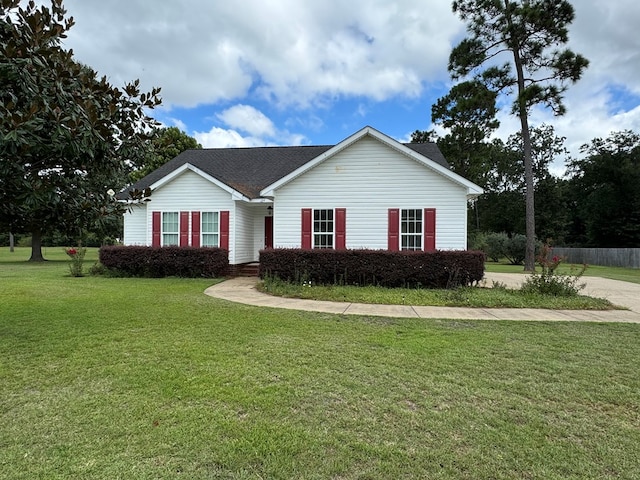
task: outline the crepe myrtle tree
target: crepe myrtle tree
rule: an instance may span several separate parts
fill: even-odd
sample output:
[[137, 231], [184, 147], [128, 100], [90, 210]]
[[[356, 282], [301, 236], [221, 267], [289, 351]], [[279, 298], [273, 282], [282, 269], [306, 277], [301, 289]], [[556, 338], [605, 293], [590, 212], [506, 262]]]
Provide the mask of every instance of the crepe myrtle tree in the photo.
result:
[[[150, 93], [141, 93], [138, 79], [120, 89], [115, 87], [89, 67], [76, 61], [71, 50], [65, 50], [60, 43], [74, 23], [73, 17], [67, 17], [61, 0], [51, 0], [51, 7], [37, 6], [32, 0], [22, 7], [20, 0], [0, 0], [0, 229], [12, 232], [30, 233], [32, 237], [31, 261], [42, 261], [41, 239], [43, 235], [56, 231], [78, 237], [82, 230], [94, 227], [108, 217], [121, 214], [126, 206], [116, 201], [112, 193], [125, 186], [130, 168], [144, 152], [147, 133], [157, 123], [144, 112], [160, 104], [159, 89], [154, 87]], [[151, 192], [134, 192], [138, 200]]]
[[587, 59], [564, 47], [568, 41], [568, 27], [574, 19], [574, 10], [571, 4], [564, 0], [454, 0], [452, 6], [454, 12], [466, 23], [467, 36], [451, 51], [448, 68], [453, 79], [464, 79], [471, 77], [480, 80], [493, 90], [513, 97], [512, 113], [519, 118], [523, 143], [523, 155], [525, 182], [526, 244], [525, 270], [533, 271], [535, 267], [535, 236], [534, 187], [529, 120], [531, 109], [537, 105], [548, 108], [556, 115], [564, 114], [563, 94], [570, 84], [579, 80], [588, 63]]

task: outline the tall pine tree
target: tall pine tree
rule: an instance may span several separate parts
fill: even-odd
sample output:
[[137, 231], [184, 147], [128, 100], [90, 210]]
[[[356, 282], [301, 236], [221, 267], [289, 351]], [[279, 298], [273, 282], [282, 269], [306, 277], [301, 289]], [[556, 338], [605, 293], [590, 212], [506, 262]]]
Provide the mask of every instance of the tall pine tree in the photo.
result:
[[535, 267], [535, 234], [534, 179], [529, 120], [529, 115], [533, 106], [540, 105], [551, 109], [555, 115], [564, 115], [563, 95], [569, 84], [578, 81], [589, 62], [584, 57], [563, 47], [568, 41], [568, 27], [574, 19], [574, 10], [571, 4], [564, 0], [454, 0], [453, 11], [466, 23], [468, 36], [451, 51], [449, 63], [449, 71], [454, 79], [463, 79], [471, 76], [481, 81], [494, 91], [514, 95], [512, 113], [519, 117], [523, 144], [523, 155], [526, 191], [525, 207], [527, 241], [525, 261], [525, 270], [532, 271]]

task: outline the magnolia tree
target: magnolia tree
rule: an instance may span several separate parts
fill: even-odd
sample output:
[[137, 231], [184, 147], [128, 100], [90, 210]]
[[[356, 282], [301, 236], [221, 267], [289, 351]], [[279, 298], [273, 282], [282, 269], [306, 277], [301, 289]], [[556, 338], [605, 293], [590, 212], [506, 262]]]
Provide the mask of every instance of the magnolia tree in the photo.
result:
[[62, 48], [61, 41], [74, 24], [73, 17], [67, 17], [61, 0], [52, 0], [50, 8], [36, 5], [32, 0], [22, 8], [19, 0], [0, 0], [0, 229], [12, 232], [30, 233], [32, 237], [32, 261], [42, 261], [41, 240], [43, 235], [56, 231], [79, 237], [80, 232], [122, 213], [123, 205], [115, 201], [112, 195], [126, 184], [131, 165], [140, 164], [139, 157], [144, 155], [149, 132], [157, 123], [144, 112], [160, 104], [159, 89], [155, 88], [150, 93], [142, 93], [137, 80], [118, 89], [89, 67], [74, 60], [73, 51]]

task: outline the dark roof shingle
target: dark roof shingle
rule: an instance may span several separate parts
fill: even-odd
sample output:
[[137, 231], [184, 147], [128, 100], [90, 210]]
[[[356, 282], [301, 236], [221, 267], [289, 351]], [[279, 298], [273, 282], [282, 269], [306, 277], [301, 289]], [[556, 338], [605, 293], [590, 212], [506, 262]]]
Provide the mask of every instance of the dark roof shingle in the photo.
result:
[[[197, 149], [187, 150], [146, 176], [118, 195], [118, 199], [126, 199], [128, 190], [133, 189], [144, 190], [186, 163], [190, 164], [251, 199], [259, 198], [261, 190], [284, 177], [303, 165], [329, 150], [334, 145], [323, 145], [321, 146], [301, 146]], [[410, 143], [404, 145], [447, 168], [450, 168], [437, 146], [432, 143]]]

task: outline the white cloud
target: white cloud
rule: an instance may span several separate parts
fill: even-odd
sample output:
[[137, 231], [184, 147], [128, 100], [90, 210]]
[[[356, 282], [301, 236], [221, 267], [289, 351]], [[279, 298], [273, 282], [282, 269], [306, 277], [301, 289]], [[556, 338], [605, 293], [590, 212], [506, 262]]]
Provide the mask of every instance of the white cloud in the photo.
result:
[[208, 132], [194, 132], [193, 137], [206, 148], [247, 147], [279, 145], [301, 145], [308, 142], [304, 135], [276, 129], [272, 121], [262, 112], [251, 106], [238, 104], [214, 115], [230, 128], [223, 128], [216, 126], [212, 127]]
[[184, 132], [186, 132], [188, 129], [187, 125], [181, 120], [177, 118], [170, 118], [169, 120], [174, 124], [172, 125], [178, 128]]
[[[425, 102], [425, 114], [435, 100], [423, 97], [433, 86], [448, 83], [447, 61], [452, 46], [463, 37], [464, 27], [451, 11], [451, 0], [434, 0], [426, 5], [410, 0], [331, 0], [307, 2], [296, 0], [241, 0], [234, 2], [191, 0], [187, 6], [180, 2], [137, 0], [113, 0], [107, 1], [65, 0], [64, 4], [76, 21], [65, 44], [75, 50], [77, 59], [91, 65], [117, 85], [140, 77], [144, 89], [160, 85], [168, 117], [178, 117], [171, 109], [236, 104], [213, 117], [223, 123], [198, 134], [202, 144], [234, 144], [239, 145], [305, 143], [305, 135], [290, 133], [287, 128], [313, 132], [340, 127], [345, 120], [328, 115], [341, 100], [348, 98], [366, 107], [392, 98]], [[640, 131], [640, 120], [637, 105], [619, 102], [612, 89], [640, 94], [640, 36], [636, 35], [640, 17], [640, 2], [633, 0], [600, 1], [584, 0], [573, 3], [577, 16], [569, 31], [570, 47], [588, 58], [591, 63], [583, 79], [566, 93], [567, 116], [559, 118], [538, 114], [532, 123], [554, 123], [557, 133], [565, 136], [572, 153], [595, 137], [626, 128]], [[283, 127], [251, 106], [254, 100], [288, 112]], [[500, 135], [505, 138], [519, 128], [518, 120], [503, 111]], [[375, 108], [357, 110], [369, 122]], [[422, 125], [408, 125], [405, 131], [413, 131]], [[188, 123], [181, 117], [179, 126], [188, 127]]]
[[205, 148], [218, 148], [241, 147], [249, 147], [264, 146], [265, 144], [264, 140], [262, 139], [249, 136], [245, 137], [233, 129], [225, 129], [217, 127], [213, 127], [209, 132], [194, 132], [194, 138]]
[[276, 134], [276, 130], [273, 122], [257, 109], [249, 105], [239, 104], [227, 109], [215, 116], [221, 120], [228, 126], [248, 133], [255, 136], [273, 138]]
[[594, 0], [575, 2], [576, 18], [570, 30], [570, 46], [590, 59], [590, 82], [616, 83], [622, 85], [627, 85], [634, 93], [640, 93], [640, 38], [637, 34], [637, 27], [640, 20], [640, 3], [634, 0], [618, 0], [614, 2], [601, 2]]
[[244, 97], [253, 86], [262, 97], [284, 105], [301, 105], [320, 104], [344, 95], [363, 95], [379, 101], [398, 95], [419, 96], [424, 78], [442, 78], [446, 76], [446, 63], [452, 39], [460, 30], [460, 25], [451, 12], [449, 0], [437, 2], [425, 8], [411, 0], [392, 2], [373, 0], [306, 2], [295, 0], [220, 2], [192, 0], [187, 9], [179, 2], [150, 2], [141, 0], [113, 0], [102, 2], [68, 0], [64, 3], [77, 22], [66, 43], [75, 49], [78, 58], [93, 66], [117, 83], [141, 77], [144, 87], [162, 86], [165, 105], [186, 107]]

